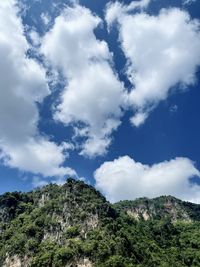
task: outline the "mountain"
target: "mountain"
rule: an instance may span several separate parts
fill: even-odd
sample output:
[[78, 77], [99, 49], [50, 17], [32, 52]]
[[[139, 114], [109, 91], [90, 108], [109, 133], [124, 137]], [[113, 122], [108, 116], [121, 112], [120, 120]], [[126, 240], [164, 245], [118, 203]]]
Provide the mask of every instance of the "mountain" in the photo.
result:
[[115, 204], [115, 208], [126, 213], [137, 220], [147, 220], [151, 219], [152, 220], [160, 220], [169, 218], [173, 222], [182, 221], [189, 222], [196, 221], [200, 221], [200, 205], [188, 202], [182, 201], [172, 196], [162, 196], [152, 199], [144, 198], [140, 198], [133, 201], [121, 201]]
[[134, 201], [121, 201], [112, 205], [97, 191], [91, 186], [69, 178], [63, 186], [51, 184], [39, 189], [26, 193], [15, 192], [11, 193], [6, 193], [0, 197], [0, 267], [7, 267], [98, 267], [169, 267], [200, 266], [200, 205], [185, 202], [170, 196], [164, 196], [153, 199], [141, 198]]

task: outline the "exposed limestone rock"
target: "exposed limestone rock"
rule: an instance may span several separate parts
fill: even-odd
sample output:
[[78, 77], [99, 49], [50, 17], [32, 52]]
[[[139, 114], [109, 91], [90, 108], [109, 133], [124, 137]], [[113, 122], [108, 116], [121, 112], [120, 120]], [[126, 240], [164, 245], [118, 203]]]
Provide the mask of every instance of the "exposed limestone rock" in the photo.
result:
[[80, 261], [77, 263], [77, 267], [93, 267], [93, 265], [91, 261], [89, 259], [85, 258], [84, 259]]
[[20, 256], [15, 255], [11, 257], [7, 256], [7, 257], [3, 266], [1, 267], [28, 267], [30, 266], [29, 261], [27, 256], [25, 256], [23, 260], [18, 257]]
[[170, 218], [171, 222], [175, 223], [180, 220], [186, 222], [192, 222], [192, 219], [181, 201], [173, 197], [169, 196], [163, 196], [163, 197], [152, 199], [142, 198], [135, 201], [122, 201], [116, 204], [120, 209], [124, 211], [130, 216], [137, 220], [144, 219], [142, 220], [157, 219], [166, 218]]
[[132, 217], [136, 219], [136, 220], [140, 220], [142, 217], [145, 221], [147, 220], [151, 218], [151, 217], [147, 210], [145, 209], [137, 209], [133, 210], [135, 209], [129, 209], [131, 210], [127, 210], [127, 214]]

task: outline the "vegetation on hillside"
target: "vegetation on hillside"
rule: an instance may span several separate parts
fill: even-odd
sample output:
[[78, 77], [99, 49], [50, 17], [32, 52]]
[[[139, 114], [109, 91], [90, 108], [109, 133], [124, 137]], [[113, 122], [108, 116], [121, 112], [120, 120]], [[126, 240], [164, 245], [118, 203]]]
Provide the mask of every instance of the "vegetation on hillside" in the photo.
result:
[[[0, 266], [4, 266], [6, 258], [18, 255], [22, 262], [26, 261], [23, 266], [38, 267], [49, 267], [76, 266], [79, 261], [84, 258], [88, 258], [94, 267], [151, 267], [155, 266], [168, 267], [200, 266], [200, 206], [170, 197], [161, 197], [153, 200], [141, 199], [134, 201], [124, 201], [112, 205], [96, 190], [80, 181], [69, 179], [62, 187], [52, 184], [28, 193], [6, 193], [0, 197]], [[135, 212], [142, 211], [148, 212], [149, 216], [147, 220], [140, 216], [136, 218], [129, 213], [130, 210]], [[176, 221], [174, 216], [176, 210]], [[170, 214], [170, 209], [174, 210]]]

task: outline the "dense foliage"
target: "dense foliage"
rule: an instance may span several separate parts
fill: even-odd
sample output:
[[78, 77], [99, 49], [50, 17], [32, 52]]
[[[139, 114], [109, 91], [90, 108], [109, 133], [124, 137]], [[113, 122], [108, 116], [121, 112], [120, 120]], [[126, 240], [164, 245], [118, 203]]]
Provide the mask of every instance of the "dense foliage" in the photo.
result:
[[[133, 201], [125, 201], [112, 205], [98, 192], [94, 188], [79, 181], [69, 179], [62, 187], [52, 184], [29, 193], [6, 193], [0, 197], [0, 267], [4, 264], [6, 258], [18, 255], [22, 262], [26, 261], [23, 266], [40, 267], [48, 267], [76, 266], [81, 259], [86, 258], [92, 262], [92, 266], [103, 267], [151, 267], [155, 266], [168, 267], [200, 266], [200, 205], [183, 202], [171, 197], [163, 197], [152, 200], [144, 199]], [[138, 212], [144, 211], [149, 213], [149, 220], [137, 219], [127, 214], [128, 210]]]

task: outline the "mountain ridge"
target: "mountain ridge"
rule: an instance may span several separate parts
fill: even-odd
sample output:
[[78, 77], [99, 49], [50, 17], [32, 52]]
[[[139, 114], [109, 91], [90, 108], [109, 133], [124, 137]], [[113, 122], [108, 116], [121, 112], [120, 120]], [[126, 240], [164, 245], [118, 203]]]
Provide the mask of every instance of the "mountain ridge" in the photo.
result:
[[200, 205], [192, 202], [182, 200], [170, 195], [165, 195], [153, 198], [141, 197], [143, 198], [138, 198], [134, 200], [126, 200], [120, 201], [114, 204], [117, 209], [125, 211], [128, 214], [136, 219], [145, 219], [143, 220], [152, 219], [161, 219], [164, 217], [171, 217], [171, 220], [175, 222], [178, 220], [189, 221], [195, 220], [198, 221], [200, 220]]
[[27, 193], [14, 192], [0, 195], [0, 266], [7, 267], [73, 267], [77, 266], [88, 267], [100, 267], [167, 266], [200, 266], [200, 236], [199, 232], [200, 222], [200, 205], [182, 201], [171, 196], [162, 196], [154, 199], [142, 198], [131, 201], [121, 201], [111, 205], [103, 195], [91, 186], [79, 181], [70, 178], [62, 187], [55, 184], [50, 184]]

